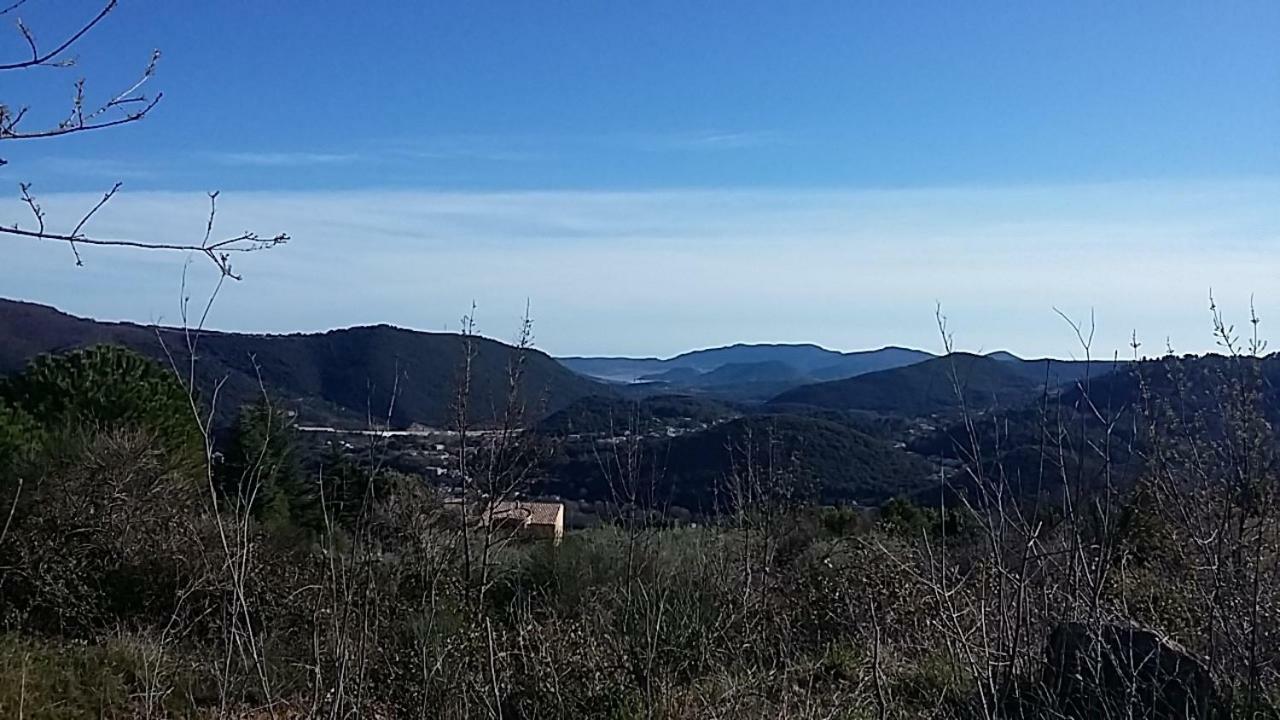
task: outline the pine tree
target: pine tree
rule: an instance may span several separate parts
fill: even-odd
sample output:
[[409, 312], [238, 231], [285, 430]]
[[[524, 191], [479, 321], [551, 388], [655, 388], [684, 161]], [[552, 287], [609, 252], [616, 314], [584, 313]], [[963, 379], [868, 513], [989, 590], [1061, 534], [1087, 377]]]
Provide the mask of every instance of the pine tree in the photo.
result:
[[317, 530], [321, 527], [315, 494], [307, 488], [299, 462], [296, 444], [296, 430], [292, 419], [287, 413], [263, 399], [243, 409], [232, 431], [223, 463], [219, 467], [218, 475], [223, 493], [228, 502], [249, 504], [255, 518], [267, 525], [276, 528], [290, 527]]

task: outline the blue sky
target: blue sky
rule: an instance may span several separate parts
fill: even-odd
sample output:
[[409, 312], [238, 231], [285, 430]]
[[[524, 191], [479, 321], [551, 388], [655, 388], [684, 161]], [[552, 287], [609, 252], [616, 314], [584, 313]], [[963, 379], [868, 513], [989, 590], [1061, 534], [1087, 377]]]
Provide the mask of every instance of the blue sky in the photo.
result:
[[[1239, 313], [1254, 294], [1261, 313], [1280, 305], [1280, 52], [1280, 4], [1272, 2], [1021, 3], [865, 2], [224, 2], [125, 1], [78, 49], [79, 67], [8, 76], [6, 102], [29, 104], [55, 118], [81, 73], [98, 93], [129, 85], [154, 47], [165, 53], [152, 84], [166, 97], [147, 121], [118, 131], [5, 147], [0, 179], [5, 223], [25, 220], [11, 198], [26, 179], [63, 218], [116, 179], [126, 188], [92, 228], [101, 233], [171, 239], [200, 231], [202, 191], [222, 190], [222, 228], [293, 233], [291, 246], [241, 261], [246, 278], [220, 298], [213, 324], [230, 329], [288, 332], [383, 320], [425, 329], [447, 328], [475, 299], [488, 334], [508, 336], [528, 298], [542, 346], [552, 352], [659, 354], [733, 341], [813, 341], [843, 349], [902, 344], [938, 349], [931, 314], [941, 301], [963, 346], [1065, 356], [1075, 348], [1054, 307], [1082, 316], [1097, 311], [1100, 349], [1123, 348], [1130, 333], [1187, 350], [1211, 349], [1205, 308], [1210, 288]], [[146, 320], [175, 316], [181, 258], [95, 252], [75, 269], [61, 247], [16, 246], [0, 269], [0, 292], [100, 317]], [[44, 41], [70, 29], [76, 5], [91, 15], [96, 3], [30, 0], [21, 13]], [[15, 32], [0, 49], [22, 51]]]

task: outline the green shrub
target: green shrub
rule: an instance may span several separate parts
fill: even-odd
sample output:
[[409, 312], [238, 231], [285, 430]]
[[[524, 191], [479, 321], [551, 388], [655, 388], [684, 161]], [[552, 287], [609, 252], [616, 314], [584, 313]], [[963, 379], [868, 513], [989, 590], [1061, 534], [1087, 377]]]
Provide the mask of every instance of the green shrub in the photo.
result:
[[33, 720], [76, 720], [94, 718], [134, 718], [149, 714], [155, 717], [187, 716], [192, 712], [191, 699], [207, 693], [207, 672], [196, 671], [173, 654], [146, 638], [135, 636], [116, 636], [97, 644], [60, 644], [6, 634], [0, 636], [0, 717]]
[[173, 373], [131, 350], [110, 346], [96, 346], [62, 355], [46, 355], [35, 359], [24, 372], [0, 382], [0, 400], [23, 413], [48, 434], [72, 434], [99, 429], [139, 429], [158, 436], [169, 454], [192, 468], [203, 460], [204, 442], [193, 414], [190, 397]]
[[290, 416], [264, 399], [242, 409], [227, 441], [223, 462], [216, 468], [221, 492], [229, 505], [248, 504], [254, 517], [270, 528], [283, 530], [295, 527], [317, 533], [324, 529], [323, 518], [316, 493], [309, 489], [303, 479], [297, 451], [296, 429]]
[[9, 484], [22, 474], [23, 468], [29, 464], [38, 451], [43, 442], [43, 434], [40, 427], [33, 418], [21, 409], [8, 403], [0, 397], [0, 488], [6, 500], [11, 495]]

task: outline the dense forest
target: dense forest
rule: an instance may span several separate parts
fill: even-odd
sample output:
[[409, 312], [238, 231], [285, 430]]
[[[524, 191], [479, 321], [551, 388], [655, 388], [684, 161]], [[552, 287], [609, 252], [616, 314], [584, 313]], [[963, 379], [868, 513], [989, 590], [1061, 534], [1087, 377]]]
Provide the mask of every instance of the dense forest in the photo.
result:
[[[492, 420], [494, 409], [503, 403], [512, 346], [482, 337], [465, 337], [457, 333], [427, 333], [386, 326], [358, 327], [324, 333], [279, 335], [203, 332], [195, 348], [189, 347], [190, 336], [184, 328], [100, 322], [74, 317], [45, 306], [0, 299], [0, 372], [16, 371], [40, 354], [109, 343], [131, 349], [166, 365], [174, 363], [199, 373], [195, 380], [203, 390], [217, 385], [224, 402], [216, 409], [227, 410], [254, 402], [265, 387], [281, 403], [310, 423], [365, 427], [373, 418], [399, 428], [415, 423], [441, 425], [451, 420], [455, 383], [467, 353], [471, 353], [474, 419], [478, 422]], [[579, 398], [610, 392], [603, 385], [571, 372], [541, 352], [523, 353], [525, 403], [539, 412], [552, 413]], [[234, 419], [234, 411], [214, 418], [224, 425]], [[200, 362], [189, 363], [194, 351]]]

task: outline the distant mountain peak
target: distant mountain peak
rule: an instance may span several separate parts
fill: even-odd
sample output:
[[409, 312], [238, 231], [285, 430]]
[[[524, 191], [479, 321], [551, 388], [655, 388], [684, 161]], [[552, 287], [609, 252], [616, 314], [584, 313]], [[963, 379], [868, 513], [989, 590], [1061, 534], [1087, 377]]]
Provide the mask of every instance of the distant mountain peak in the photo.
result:
[[874, 350], [843, 352], [828, 349], [813, 343], [743, 343], [690, 351], [667, 359], [643, 358], [576, 357], [559, 358], [561, 363], [580, 374], [617, 383], [660, 382], [667, 389], [709, 392], [724, 399], [744, 400], [769, 396], [769, 388], [774, 393], [809, 382], [839, 379], [870, 372], [908, 365], [935, 357], [924, 351], [892, 346]]

